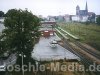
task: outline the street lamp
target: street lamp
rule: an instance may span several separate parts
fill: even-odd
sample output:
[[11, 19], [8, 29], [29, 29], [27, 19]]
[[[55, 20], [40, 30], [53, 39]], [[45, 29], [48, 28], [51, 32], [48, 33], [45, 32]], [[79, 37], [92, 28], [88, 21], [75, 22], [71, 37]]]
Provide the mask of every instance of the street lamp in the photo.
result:
[[[23, 58], [27, 56], [23, 54], [23, 52], [20, 54], [18, 55], [22, 57], [22, 66], [23, 66], [23, 62], [24, 64], [23, 59]], [[22, 68], [22, 75], [24, 75], [24, 71], [23, 67]]]

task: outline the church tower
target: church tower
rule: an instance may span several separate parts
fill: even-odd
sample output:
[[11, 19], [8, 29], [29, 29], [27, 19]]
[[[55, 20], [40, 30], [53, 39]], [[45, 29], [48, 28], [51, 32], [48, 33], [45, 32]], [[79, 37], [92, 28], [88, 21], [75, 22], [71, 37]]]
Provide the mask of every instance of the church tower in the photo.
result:
[[79, 15], [80, 11], [80, 8], [77, 4], [76, 9], [76, 15], [78, 15], [79, 17], [80, 13]]

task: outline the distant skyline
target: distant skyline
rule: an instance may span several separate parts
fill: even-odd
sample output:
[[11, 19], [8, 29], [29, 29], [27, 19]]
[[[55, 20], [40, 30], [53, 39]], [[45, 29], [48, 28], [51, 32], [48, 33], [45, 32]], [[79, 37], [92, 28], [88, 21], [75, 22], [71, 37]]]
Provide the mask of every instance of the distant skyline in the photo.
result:
[[100, 0], [0, 0], [0, 11], [4, 11], [5, 13], [10, 9], [15, 9], [13, 8], [19, 9], [23, 9], [27, 8], [30, 12], [31, 10], [33, 14], [38, 15], [43, 15], [45, 17], [49, 15], [54, 16], [68, 14], [75, 15], [76, 13], [76, 6], [79, 5], [81, 10], [84, 10], [86, 5], [86, 1], [87, 1], [88, 9], [89, 12], [94, 12], [98, 15], [100, 15], [100, 7], [99, 9], [100, 4]]

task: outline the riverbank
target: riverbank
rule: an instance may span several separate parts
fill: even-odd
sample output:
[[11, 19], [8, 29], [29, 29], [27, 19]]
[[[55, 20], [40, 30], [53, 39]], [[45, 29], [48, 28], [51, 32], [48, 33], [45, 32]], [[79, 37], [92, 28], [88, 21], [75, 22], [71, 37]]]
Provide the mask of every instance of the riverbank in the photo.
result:
[[90, 24], [88, 25], [81, 23], [69, 22], [71, 23], [58, 23], [59, 26], [70, 33], [78, 37], [79, 39], [80, 37], [80, 41], [89, 45], [97, 49], [98, 50], [100, 50], [100, 34], [99, 36], [100, 30], [100, 26], [95, 24]]

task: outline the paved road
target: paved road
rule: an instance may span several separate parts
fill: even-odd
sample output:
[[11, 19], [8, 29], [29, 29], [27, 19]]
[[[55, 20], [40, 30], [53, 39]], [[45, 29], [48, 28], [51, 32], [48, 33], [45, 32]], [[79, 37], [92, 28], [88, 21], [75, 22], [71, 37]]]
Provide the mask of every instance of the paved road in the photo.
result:
[[66, 49], [59, 45], [58, 44], [56, 48], [52, 48], [50, 45], [50, 42], [57, 39], [57, 37], [56, 36], [52, 36], [48, 38], [41, 37], [39, 43], [35, 45], [33, 52], [35, 53], [32, 53], [32, 57], [37, 60], [39, 61], [42, 60], [40, 61], [49, 60], [47, 61], [52, 60], [57, 60], [66, 58], [67, 59], [79, 59], [79, 57], [77, 57], [77, 56]]

